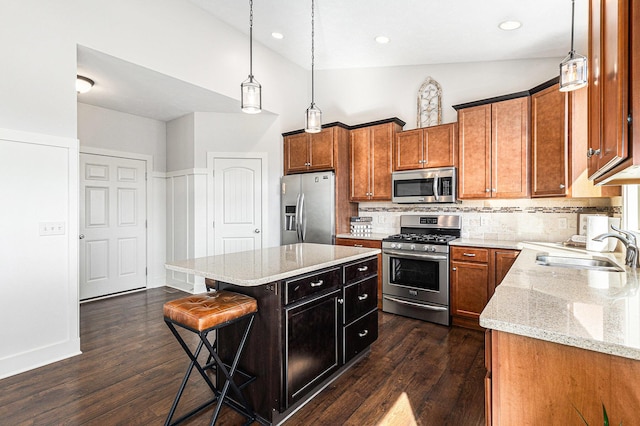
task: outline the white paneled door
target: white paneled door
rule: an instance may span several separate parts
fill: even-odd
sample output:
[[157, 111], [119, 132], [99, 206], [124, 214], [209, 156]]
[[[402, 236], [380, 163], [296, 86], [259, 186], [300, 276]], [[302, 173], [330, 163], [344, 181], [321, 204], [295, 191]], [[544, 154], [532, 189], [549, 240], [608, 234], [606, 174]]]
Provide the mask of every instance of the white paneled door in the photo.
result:
[[215, 255], [262, 248], [262, 174], [263, 160], [259, 158], [214, 158], [213, 162], [214, 172], [214, 248]]
[[139, 160], [80, 153], [80, 193], [79, 197], [80, 215], [79, 266], [80, 278], [80, 300], [146, 287], [146, 179], [145, 174], [146, 162]]

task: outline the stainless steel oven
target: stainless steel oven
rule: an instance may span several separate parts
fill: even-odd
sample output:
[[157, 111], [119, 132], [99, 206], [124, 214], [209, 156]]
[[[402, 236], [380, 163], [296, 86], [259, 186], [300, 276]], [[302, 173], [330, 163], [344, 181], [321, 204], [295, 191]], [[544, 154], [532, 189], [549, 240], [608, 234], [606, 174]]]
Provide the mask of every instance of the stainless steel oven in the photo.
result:
[[460, 236], [460, 217], [455, 215], [424, 216], [408, 215], [401, 217], [401, 233], [384, 239], [382, 243], [383, 273], [383, 311], [446, 325], [450, 325], [449, 294], [449, 247], [448, 242]]

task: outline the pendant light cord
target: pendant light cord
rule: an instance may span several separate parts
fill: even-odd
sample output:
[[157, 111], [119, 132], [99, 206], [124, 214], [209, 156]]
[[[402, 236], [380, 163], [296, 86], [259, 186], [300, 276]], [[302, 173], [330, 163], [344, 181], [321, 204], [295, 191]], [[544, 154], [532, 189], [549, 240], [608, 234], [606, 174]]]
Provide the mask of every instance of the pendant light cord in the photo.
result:
[[312, 0], [311, 27], [312, 27], [311, 36], [312, 37], [311, 44], [311, 57], [312, 61], [311, 65], [312, 91], [312, 95], [311, 104], [314, 105], [314, 0]]
[[249, 75], [251, 79], [253, 78], [252, 67], [252, 38], [253, 18], [253, 0], [250, 0], [250, 73]]
[[575, 12], [575, 0], [572, 0], [572, 16], [571, 35], [571, 49], [570, 54], [572, 58], [574, 55], [574, 32]]

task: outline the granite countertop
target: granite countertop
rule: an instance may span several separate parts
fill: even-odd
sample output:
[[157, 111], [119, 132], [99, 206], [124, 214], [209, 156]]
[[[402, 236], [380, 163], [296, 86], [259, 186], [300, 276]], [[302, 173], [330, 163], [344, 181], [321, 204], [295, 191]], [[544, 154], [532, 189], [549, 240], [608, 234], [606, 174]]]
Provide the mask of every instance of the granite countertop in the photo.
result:
[[454, 246], [481, 247], [489, 248], [506, 249], [520, 249], [520, 244], [516, 241], [501, 240], [479, 239], [460, 238], [450, 242], [449, 245]]
[[[487, 328], [628, 358], [640, 360], [640, 271], [624, 266], [623, 253], [596, 253], [578, 249], [564, 249], [557, 243], [521, 243], [522, 251], [480, 316], [480, 325]], [[623, 273], [538, 265], [535, 259], [539, 252], [546, 252], [556, 256], [587, 257], [607, 257], [625, 269]]]
[[346, 233], [342, 233], [344, 234], [338, 234], [337, 233], [336, 238], [351, 239], [374, 240], [378, 240], [379, 241], [383, 239], [388, 237], [390, 234], [382, 233], [370, 233], [366, 235], [362, 235]]
[[381, 250], [377, 249], [305, 243], [299, 243], [251, 251], [247, 251], [171, 262], [164, 264], [167, 269], [204, 277], [241, 286], [257, 286], [303, 274], [332, 266], [357, 260], [378, 254]]

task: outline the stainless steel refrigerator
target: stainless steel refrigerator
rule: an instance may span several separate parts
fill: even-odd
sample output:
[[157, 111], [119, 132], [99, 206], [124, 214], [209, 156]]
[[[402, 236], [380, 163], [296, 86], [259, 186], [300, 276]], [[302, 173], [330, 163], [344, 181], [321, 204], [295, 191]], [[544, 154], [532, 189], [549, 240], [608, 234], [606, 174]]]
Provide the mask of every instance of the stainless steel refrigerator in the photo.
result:
[[334, 244], [335, 240], [335, 174], [331, 171], [282, 176], [281, 184], [281, 245], [303, 242]]

